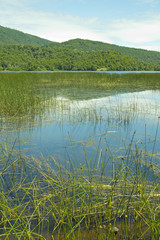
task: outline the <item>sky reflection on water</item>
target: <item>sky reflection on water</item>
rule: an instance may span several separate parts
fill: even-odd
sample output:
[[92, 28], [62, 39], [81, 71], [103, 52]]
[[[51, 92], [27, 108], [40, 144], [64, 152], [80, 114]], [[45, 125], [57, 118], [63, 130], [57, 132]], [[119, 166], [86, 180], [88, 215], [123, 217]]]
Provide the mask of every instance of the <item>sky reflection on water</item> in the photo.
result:
[[[61, 93], [54, 94], [44, 101], [48, 101], [47, 105], [49, 106], [41, 118], [41, 122], [34, 123], [30, 128], [26, 128], [14, 129], [14, 131], [6, 132], [4, 129], [4, 135], [11, 138], [13, 142], [16, 141], [18, 148], [23, 149], [29, 154], [33, 154], [35, 156], [39, 156], [42, 154], [46, 156], [50, 155], [67, 167], [70, 165], [70, 158], [76, 167], [85, 164], [86, 160], [91, 164], [91, 168], [97, 166], [99, 159], [99, 155], [101, 152], [101, 157], [106, 161], [117, 155], [118, 156], [125, 155], [132, 138], [134, 143], [132, 145], [134, 149], [136, 143], [136, 147], [144, 151], [153, 152], [159, 152], [159, 139], [160, 133], [158, 125], [159, 125], [160, 109], [160, 90], [149, 90], [137, 92], [132, 92], [115, 94], [108, 96], [104, 95], [99, 89], [95, 98], [83, 100], [81, 98], [77, 99], [71, 99]], [[23, 140], [29, 142], [24, 145], [22, 144]], [[48, 94], [52, 94], [50, 90]], [[83, 96], [86, 94], [83, 91]], [[2, 130], [1, 135], [2, 137], [3, 132]]]

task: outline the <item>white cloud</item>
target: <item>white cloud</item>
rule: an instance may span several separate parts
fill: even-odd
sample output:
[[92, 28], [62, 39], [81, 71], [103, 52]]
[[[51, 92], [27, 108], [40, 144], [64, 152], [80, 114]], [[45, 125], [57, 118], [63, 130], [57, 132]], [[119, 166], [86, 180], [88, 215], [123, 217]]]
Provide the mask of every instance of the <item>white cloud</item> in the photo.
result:
[[[160, 45], [137, 45], [137, 48], [150, 50], [153, 51], [160, 51]], [[134, 45], [134, 47], [135, 47], [135, 46]]]
[[[54, 41], [58, 41], [59, 42], [64, 41], [75, 38], [82, 38], [96, 40], [112, 42], [108, 38], [104, 38], [103, 33], [98, 30], [95, 26], [97, 25], [98, 21], [97, 17], [84, 18], [77, 16], [73, 16], [68, 14], [56, 13], [37, 11], [33, 9], [25, 7], [25, 2], [23, 7], [17, 6], [20, 0], [16, 0], [12, 6], [5, 7], [0, 9], [0, 23], [5, 26], [17, 29], [35, 35]], [[7, 0], [8, 4], [11, 0]]]
[[62, 42], [60, 41], [65, 41], [69, 39], [77, 38], [81, 37], [82, 38], [89, 38], [93, 39], [96, 38], [96, 34], [93, 28], [91, 27], [95, 24], [96, 20], [95, 18], [85, 19], [76, 16], [56, 14], [46, 14], [41, 13], [36, 16], [36, 23], [38, 20], [38, 25], [36, 29], [33, 26], [33, 30], [31, 29], [32, 33], [37, 34], [42, 37], [45, 38], [55, 41]]
[[[30, 2], [34, 3], [39, 0], [6, 0], [4, 1], [0, 0], [0, 25], [17, 29], [22, 31], [28, 33], [39, 36], [46, 39], [59, 42], [66, 41], [70, 39], [79, 38], [88, 39], [123, 45], [148, 49], [155, 50], [160, 50], [160, 45], [157, 44], [158, 40], [160, 43], [160, 15], [150, 16], [149, 15], [147, 19], [139, 21], [132, 19], [119, 19], [109, 22], [101, 22], [97, 17], [93, 17], [87, 18], [66, 14], [49, 12], [37, 10], [31, 7]], [[142, 0], [145, 1], [153, 1], [151, 0]]]
[[119, 39], [119, 41], [132, 43], [135, 44], [140, 44], [159, 40], [160, 42], [160, 30], [159, 32], [160, 26], [160, 15], [158, 16], [152, 17], [151, 19], [138, 21], [130, 19], [122, 19], [114, 21], [111, 25], [110, 23], [110, 29], [108, 32], [109, 36], [112, 38]]

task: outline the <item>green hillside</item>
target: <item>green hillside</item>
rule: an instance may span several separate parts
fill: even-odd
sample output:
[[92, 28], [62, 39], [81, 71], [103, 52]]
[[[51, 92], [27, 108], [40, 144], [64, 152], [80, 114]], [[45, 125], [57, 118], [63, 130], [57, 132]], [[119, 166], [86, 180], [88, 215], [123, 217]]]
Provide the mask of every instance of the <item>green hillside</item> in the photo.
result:
[[5, 71], [5, 70], [14, 71], [18, 71], [22, 70], [27, 71], [41, 71], [67, 70], [72, 71], [77, 70], [81, 71], [92, 70], [101, 70], [114, 71], [116, 70], [121, 71], [125, 71], [151, 70], [155, 70], [155, 66], [151, 64], [139, 61], [131, 57], [124, 56], [117, 52], [109, 50], [107, 51], [92, 51], [88, 52], [75, 50], [67, 48], [46, 46], [40, 47], [36, 47], [24, 45], [25, 46], [15, 45], [6, 45], [0, 47], [0, 70]]
[[24, 33], [20, 31], [8, 28], [1, 26], [0, 27], [0, 44], [8, 44], [25, 45], [29, 45], [38, 46], [47, 45], [53, 42], [41, 38], [28, 34]]
[[0, 70], [31, 70], [35, 69], [36, 70], [40, 69], [49, 70], [96, 70], [100, 69], [107, 70], [156, 70], [160, 68], [160, 52], [153, 51], [149, 51], [141, 49], [123, 47], [115, 45], [102, 42], [88, 40], [78, 39], [71, 40], [61, 43], [49, 41], [23, 32], [0, 26]]
[[152, 64], [156, 64], [160, 62], [160, 52], [144, 50], [145, 49], [140, 49], [134, 48], [124, 47], [112, 44], [110, 44], [102, 42], [88, 40], [78, 39], [73, 39], [75, 40], [70, 40], [62, 43], [61, 46], [69, 48], [84, 51], [104, 51], [111, 50], [116, 51], [122, 54], [123, 55], [133, 57], [138, 60], [141, 60]]

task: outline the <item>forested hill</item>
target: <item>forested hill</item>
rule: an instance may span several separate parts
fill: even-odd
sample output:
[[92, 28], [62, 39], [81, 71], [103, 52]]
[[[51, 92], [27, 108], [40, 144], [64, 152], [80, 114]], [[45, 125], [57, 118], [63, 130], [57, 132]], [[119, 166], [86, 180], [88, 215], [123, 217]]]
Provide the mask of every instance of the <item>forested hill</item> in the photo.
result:
[[83, 71], [90, 70], [94, 71], [98, 70], [115, 71], [125, 71], [154, 70], [159, 70], [159, 67], [142, 61], [139, 61], [133, 58], [125, 56], [117, 52], [109, 50], [107, 51], [92, 51], [88, 52], [75, 50], [67, 48], [56, 47], [46, 46], [40, 47], [13, 45], [0, 46], [0, 70], [3, 71], [7, 70], [12, 71], [44, 71], [67, 70], [72, 71], [76, 70]]
[[0, 27], [0, 45], [12, 44], [23, 45], [29, 45], [38, 46], [47, 45], [51, 43], [53, 42], [51, 41], [40, 38], [39, 37], [24, 33], [20, 31], [8, 28], [1, 26]]
[[112, 44], [110, 44], [102, 42], [88, 40], [78, 39], [73, 39], [75, 40], [71, 40], [61, 43], [62, 46], [65, 47], [78, 50], [85, 51], [104, 51], [111, 50], [116, 51], [122, 54], [123, 55], [133, 57], [138, 60], [141, 60], [152, 64], [156, 64], [160, 62], [160, 52], [144, 50], [145, 49], [140, 49], [134, 48], [124, 47]]
[[58, 47], [69, 48], [75, 50], [87, 52], [92, 51], [105, 51], [112, 50], [121, 53], [122, 55], [132, 57], [138, 60], [153, 64], [157, 64], [160, 63], [160, 52], [144, 50], [145, 49], [140, 49], [125, 47], [120, 46], [112, 44], [110, 44], [102, 42], [87, 40], [79, 39], [70, 40], [62, 43], [54, 42], [44, 39], [12, 29], [0, 26], [0, 45], [13, 44], [20, 45], [25, 45], [40, 46], [49, 45], [52, 47]]
[[160, 70], [160, 52], [150, 51], [125, 47], [121, 47], [116, 45], [100, 42], [88, 40], [78, 39], [71, 40], [61, 43], [49, 41], [38, 37], [5, 27], [0, 26], [0, 71], [6, 70], [15, 71], [26, 70], [24, 71], [45, 70], [114, 70], [132, 70]]

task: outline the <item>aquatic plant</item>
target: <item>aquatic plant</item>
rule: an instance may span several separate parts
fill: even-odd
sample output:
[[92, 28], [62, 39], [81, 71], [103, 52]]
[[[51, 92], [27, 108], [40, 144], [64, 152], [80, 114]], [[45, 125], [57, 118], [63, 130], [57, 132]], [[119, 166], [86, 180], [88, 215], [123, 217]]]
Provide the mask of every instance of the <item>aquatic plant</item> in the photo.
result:
[[[47, 239], [118, 239], [158, 239], [160, 232], [159, 220], [160, 216], [159, 207], [160, 199], [159, 190], [159, 153], [155, 152], [158, 130], [157, 126], [154, 143], [151, 152], [147, 151], [146, 137], [139, 148], [140, 139], [134, 143], [134, 133], [129, 145], [124, 142], [123, 149], [111, 149], [106, 139], [103, 150], [101, 146], [102, 137], [106, 132], [100, 135], [98, 144], [90, 137], [89, 142], [97, 152], [88, 157], [85, 142], [80, 142], [84, 149], [81, 157], [74, 149], [74, 144], [80, 144], [69, 139], [73, 153], [72, 158], [66, 147], [66, 158], [62, 163], [54, 156], [42, 157], [35, 157], [25, 154], [15, 142], [11, 144], [7, 140], [3, 141], [1, 133], [0, 155], [0, 239]], [[0, 74], [1, 88], [0, 95], [2, 100], [0, 104], [0, 111], [2, 130], [7, 121], [11, 124], [15, 121], [20, 127], [24, 125], [25, 118], [31, 122], [36, 122], [36, 117], [40, 118], [51, 105], [61, 107], [62, 111], [72, 111], [72, 98], [70, 104], [62, 99], [58, 102], [44, 93], [49, 87], [74, 86], [90, 88], [91, 87], [107, 89], [125, 89], [130, 86], [133, 91], [141, 89], [152, 89], [159, 88], [159, 74], [134, 74], [126, 74], [122, 76], [121, 74], [85, 73], [50, 73], [44, 74], [34, 73]], [[114, 123], [115, 119], [126, 126], [134, 115], [130, 117], [127, 112], [120, 112], [121, 105], [115, 109], [114, 119], [108, 119]], [[93, 111], [93, 115], [86, 112], [79, 111], [82, 122], [86, 119], [97, 121], [102, 121], [99, 114]], [[141, 107], [129, 104], [127, 110], [134, 113]], [[83, 157], [83, 165], [75, 164]], [[63, 163], [69, 162], [67, 168]], [[111, 170], [109, 175], [106, 169]]]
[[0, 201], [0, 239], [7, 239], [92, 239], [128, 239], [157, 239], [159, 235], [159, 177], [159, 160], [158, 156], [153, 154], [156, 161], [150, 162], [151, 156], [146, 151], [143, 155], [140, 149], [134, 148], [131, 140], [131, 145], [127, 148], [124, 156], [112, 157], [112, 177], [108, 177], [105, 173], [104, 166], [107, 167], [105, 162], [101, 158], [101, 149], [98, 148], [99, 160], [95, 168], [90, 168], [89, 159], [86, 158], [86, 163], [79, 168], [75, 168], [70, 158], [70, 169], [67, 169], [53, 157], [38, 159], [26, 155], [21, 152], [18, 152], [8, 145], [1, 143], [1, 159], [0, 184], [1, 188]]

